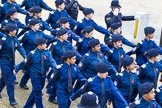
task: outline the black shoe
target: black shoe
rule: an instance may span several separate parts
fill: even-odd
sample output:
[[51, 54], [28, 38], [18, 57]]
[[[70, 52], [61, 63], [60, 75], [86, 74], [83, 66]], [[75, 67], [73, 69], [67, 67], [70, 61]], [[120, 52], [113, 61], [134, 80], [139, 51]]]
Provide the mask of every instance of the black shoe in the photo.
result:
[[47, 99], [49, 100], [48, 101], [54, 104], [58, 104], [56, 99], [52, 100]]
[[14, 83], [14, 85], [17, 85], [18, 83], [19, 82], [15, 80]]
[[29, 87], [26, 85], [22, 85], [20, 84], [19, 86], [24, 89], [27, 90], [29, 90]]
[[13, 106], [19, 104], [16, 102], [12, 102], [9, 104]]
[[0, 98], [2, 98], [1, 92], [0, 94]]

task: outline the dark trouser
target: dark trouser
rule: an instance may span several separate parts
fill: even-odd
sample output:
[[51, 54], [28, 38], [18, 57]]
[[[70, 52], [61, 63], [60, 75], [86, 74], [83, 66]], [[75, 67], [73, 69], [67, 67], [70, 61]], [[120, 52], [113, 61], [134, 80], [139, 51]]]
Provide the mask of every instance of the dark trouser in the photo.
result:
[[66, 103], [64, 104], [58, 104], [58, 108], [70, 108], [70, 103]]
[[55, 80], [52, 86], [51, 92], [49, 98], [49, 100], [55, 100], [56, 96], [56, 82]]
[[45, 76], [41, 76], [40, 74], [40, 76], [34, 75], [31, 73], [30, 77], [31, 77], [32, 88], [32, 92], [30, 94], [30, 96], [29, 96], [25, 105], [24, 108], [33, 108], [34, 103], [36, 106], [36, 108], [44, 108], [43, 104], [42, 103], [42, 90], [44, 86], [45, 82]]
[[71, 99], [69, 99], [72, 94], [72, 92], [69, 93], [66, 89], [61, 89], [57, 88], [56, 92], [58, 105], [58, 108], [70, 108], [71, 101], [69, 100]]
[[13, 102], [15, 102], [14, 93], [14, 77], [13, 72], [14, 66], [14, 62], [7, 60], [0, 60], [2, 75], [1, 73], [2, 77], [0, 79], [0, 93], [2, 91], [5, 86], [6, 86], [8, 97], [9, 95], [9, 99], [10, 103]]
[[29, 77], [29, 73], [28, 69], [26, 69], [22, 78], [21, 77], [20, 85], [26, 85], [28, 81], [30, 76]]

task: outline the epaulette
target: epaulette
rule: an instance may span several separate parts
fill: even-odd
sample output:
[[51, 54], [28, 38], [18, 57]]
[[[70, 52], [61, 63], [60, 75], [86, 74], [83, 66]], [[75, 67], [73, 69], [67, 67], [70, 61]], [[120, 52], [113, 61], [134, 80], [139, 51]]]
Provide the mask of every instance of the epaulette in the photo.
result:
[[82, 67], [83, 65], [83, 63], [81, 62], [79, 62], [78, 67]]
[[8, 23], [8, 20], [4, 20], [5, 23]]
[[112, 36], [110, 36], [109, 39], [112, 39]]
[[56, 45], [57, 43], [58, 42], [53, 42], [53, 45]]
[[109, 50], [110, 53], [113, 53], [113, 50]]
[[131, 73], [135, 74], [138, 73], [134, 70], [132, 70]]
[[84, 55], [88, 57], [89, 55], [89, 53], [87, 53]]
[[[106, 20], [108, 20], [113, 19], [111, 17], [107, 17]], [[110, 15], [109, 14], [109, 16], [110, 16]]]
[[52, 73], [50, 77], [52, 79], [54, 77], [54, 73]]
[[114, 85], [117, 86], [117, 81], [114, 81]]
[[57, 65], [56, 68], [59, 69], [61, 68], [63, 64], [59, 64], [61, 65]]
[[37, 30], [40, 32], [42, 32], [42, 30]]
[[0, 38], [4, 41], [6, 40], [6, 37], [4, 37]]
[[34, 54], [35, 52], [35, 50], [33, 50], [32, 49], [31, 54]]
[[117, 72], [116, 75], [117, 76], [123, 76], [123, 73], [121, 73]]
[[112, 78], [109, 76], [107, 76], [107, 78]]
[[90, 78], [86, 81], [91, 82], [94, 80], [94, 76], [93, 78]]
[[79, 38], [78, 42], [82, 42], [84, 40], [80, 39]]
[[156, 89], [155, 89], [158, 94], [160, 91], [160, 89], [158, 88]]
[[136, 100], [134, 103], [137, 105], [140, 104], [140, 100]]
[[57, 31], [58, 31], [61, 29], [59, 28], [54, 29]]
[[142, 40], [138, 43], [142, 44], [143, 42], [143, 40]]
[[26, 31], [25, 34], [28, 34], [29, 32], [30, 31]]
[[46, 51], [48, 51], [48, 48], [43, 49]]
[[52, 45], [52, 43], [50, 43], [47, 48], [49, 51]]
[[146, 66], [146, 64], [144, 64], [140, 67], [145, 68]]

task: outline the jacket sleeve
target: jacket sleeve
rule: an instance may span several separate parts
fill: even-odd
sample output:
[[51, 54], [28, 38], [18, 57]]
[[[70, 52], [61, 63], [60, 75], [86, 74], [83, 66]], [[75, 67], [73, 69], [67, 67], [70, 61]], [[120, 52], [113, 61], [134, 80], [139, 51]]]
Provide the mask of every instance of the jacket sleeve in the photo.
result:
[[[111, 88], [111, 93], [113, 97], [115, 99], [115, 103], [114, 103], [115, 108], [118, 108], [120, 106], [121, 108], [126, 108], [128, 105], [126, 101], [119, 91], [118, 88], [113, 83], [110, 79], [109, 82]], [[117, 107], [118, 106], [118, 107]]]
[[48, 6], [43, 0], [41, 0], [40, 5], [40, 7], [46, 10], [53, 11], [53, 9]]
[[109, 36], [110, 34], [110, 32], [106, 29], [101, 26], [98, 25], [92, 20], [93, 27], [99, 32], [101, 33]]
[[28, 11], [23, 9], [18, 5], [17, 4], [16, 8], [18, 12], [26, 15], [29, 15], [29, 12]]
[[17, 49], [21, 55], [22, 55], [25, 60], [26, 57], [26, 53], [23, 47], [21, 46], [19, 41], [17, 40], [18, 47], [17, 48]]
[[82, 87], [73, 94], [72, 95], [70, 98], [74, 101], [75, 100], [79, 97], [82, 96], [80, 95], [88, 91], [88, 89], [90, 86], [89, 82], [87, 81]]
[[75, 1], [76, 0], [70, 0], [70, 2], [66, 2], [65, 0], [65, 8], [66, 10], [70, 10]]

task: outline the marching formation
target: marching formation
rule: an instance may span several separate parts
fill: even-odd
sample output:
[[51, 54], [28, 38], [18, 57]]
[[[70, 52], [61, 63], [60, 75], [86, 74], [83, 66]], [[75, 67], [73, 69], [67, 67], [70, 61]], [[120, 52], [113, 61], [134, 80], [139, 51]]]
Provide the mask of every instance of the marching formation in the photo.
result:
[[[93, 19], [94, 11], [92, 8], [83, 6], [76, 0], [55, 0], [56, 10], [50, 7], [42, 0], [23, 0], [22, 4], [18, 4], [13, 0], [2, 0], [2, 4], [0, 8], [0, 22], [1, 26], [0, 31], [0, 68], [1, 72], [0, 83], [0, 98], [4, 98], [2, 93], [5, 85], [10, 105], [14, 106], [18, 104], [15, 98], [14, 91], [15, 91], [14, 86], [18, 84], [16, 76], [21, 69], [24, 73], [20, 81], [19, 86], [25, 90], [29, 90], [27, 83], [29, 79], [31, 80], [32, 90], [23, 108], [33, 108], [34, 104], [38, 108], [44, 108], [42, 100], [42, 92], [47, 79], [46, 94], [48, 101], [58, 105], [58, 108], [70, 108], [71, 103], [82, 95], [78, 108], [106, 108], [111, 105], [115, 108], [162, 108], [162, 86], [157, 85], [159, 76], [162, 83], [162, 76], [159, 75], [162, 70], [162, 61], [159, 56], [162, 54], [162, 48], [157, 45], [153, 39], [154, 37], [155, 28], [148, 26], [144, 28], [143, 33], [145, 34], [145, 38], [139, 43], [135, 44], [126, 39], [122, 34], [122, 21], [130, 21], [139, 19], [139, 16], [123, 16], [121, 10], [121, 6], [118, 0], [113, 0], [110, 5], [111, 11], [104, 16], [107, 29], [100, 25]], [[95, 38], [94, 29], [104, 35], [104, 44], [100, 43], [100, 40]], [[45, 21], [41, 17], [42, 8], [51, 12]], [[16, 49], [24, 59], [16, 65], [15, 60], [17, 54], [15, 54]], [[21, 22], [18, 18], [17, 13], [20, 13], [26, 15], [25, 22]], [[81, 22], [77, 22], [79, 10], [83, 12], [84, 17]], [[122, 45], [125, 44], [133, 49], [127, 52]], [[47, 30], [51, 34], [46, 34], [45, 30]]]

